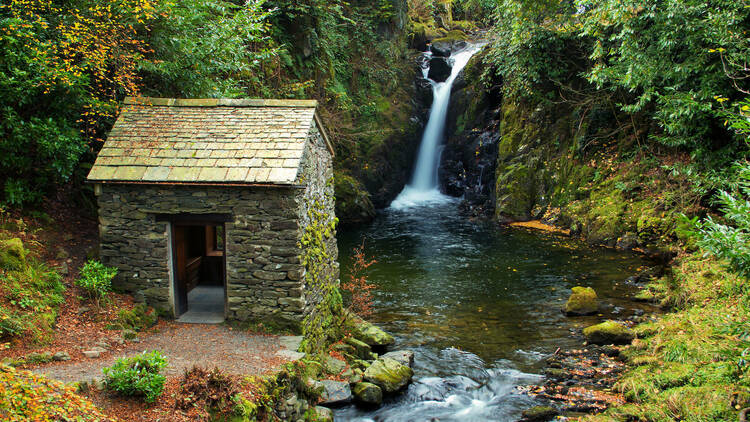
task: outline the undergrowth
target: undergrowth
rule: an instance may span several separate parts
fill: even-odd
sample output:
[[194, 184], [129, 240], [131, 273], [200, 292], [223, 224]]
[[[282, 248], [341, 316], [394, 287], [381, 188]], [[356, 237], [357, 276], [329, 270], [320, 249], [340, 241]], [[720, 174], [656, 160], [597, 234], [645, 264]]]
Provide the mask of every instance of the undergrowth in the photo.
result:
[[750, 406], [750, 301], [750, 286], [744, 278], [724, 270], [720, 261], [696, 253], [682, 258], [674, 267], [671, 274], [655, 281], [648, 287], [657, 299], [674, 310], [656, 321], [638, 326], [636, 330], [639, 337], [624, 352], [632, 367], [615, 386], [625, 395], [629, 403], [609, 410], [604, 414], [586, 418], [590, 421], [630, 420], [645, 421], [737, 421], [739, 410]]
[[[58, 274], [43, 263], [33, 254], [27, 252], [25, 258], [20, 265], [6, 268], [0, 267], [0, 339], [6, 340], [12, 337], [24, 336], [36, 342], [43, 343], [49, 340], [59, 307], [64, 300], [63, 295], [64, 287]], [[0, 240], [10, 235], [8, 231], [0, 231]]]

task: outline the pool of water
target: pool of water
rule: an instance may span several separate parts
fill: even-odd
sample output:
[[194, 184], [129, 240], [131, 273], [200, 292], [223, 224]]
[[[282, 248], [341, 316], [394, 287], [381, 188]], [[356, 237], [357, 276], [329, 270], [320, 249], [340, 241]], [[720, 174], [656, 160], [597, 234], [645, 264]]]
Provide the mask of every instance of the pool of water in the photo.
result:
[[[364, 240], [366, 256], [378, 261], [368, 269], [368, 278], [377, 288], [373, 291], [375, 313], [370, 319], [397, 337], [394, 348], [415, 350], [415, 378], [405, 393], [390, 399], [378, 410], [362, 410], [352, 405], [335, 411], [336, 420], [365, 421], [446, 421], [515, 420], [524, 409], [539, 403], [517, 392], [516, 386], [540, 382], [543, 358], [558, 348], [581, 346], [581, 338], [570, 334], [605, 318], [625, 318], [637, 312], [626, 299], [634, 290], [624, 281], [646, 263], [638, 255], [591, 247], [579, 241], [557, 235], [515, 228], [505, 228], [486, 221], [472, 221], [460, 212], [457, 200], [446, 200], [419, 206], [385, 210], [373, 224], [359, 229], [339, 232], [339, 242], [342, 280], [346, 279], [353, 249]], [[601, 316], [567, 318], [561, 312], [561, 308], [570, 293], [570, 288], [577, 285], [590, 286], [596, 290], [603, 305]]]

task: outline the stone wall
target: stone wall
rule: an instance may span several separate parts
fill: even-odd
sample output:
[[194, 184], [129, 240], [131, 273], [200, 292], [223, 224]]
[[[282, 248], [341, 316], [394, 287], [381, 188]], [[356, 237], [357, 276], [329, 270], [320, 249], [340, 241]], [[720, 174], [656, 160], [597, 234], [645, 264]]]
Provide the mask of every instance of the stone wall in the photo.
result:
[[303, 329], [305, 333], [322, 330], [327, 315], [318, 315], [322, 312], [330, 312], [322, 303], [331, 292], [338, 294], [339, 275], [338, 254], [335, 226], [336, 226], [332, 157], [316, 124], [312, 128], [311, 137], [303, 156], [299, 182], [306, 185], [305, 189], [297, 194], [300, 230], [303, 235], [307, 232], [307, 238], [315, 238], [320, 240], [320, 244], [309, 244], [303, 246], [303, 256], [310, 256], [310, 251], [305, 251], [304, 248], [323, 247], [322, 259], [316, 264], [308, 263], [306, 270], [315, 272], [315, 276], [309, 273], [304, 274], [306, 295], [305, 314], [312, 316], [306, 321], [308, 326]]
[[302, 321], [305, 300], [304, 296], [303, 275], [298, 244], [301, 234], [298, 222], [298, 197], [303, 190], [297, 188], [151, 186], [145, 185], [104, 185], [98, 199], [100, 219], [101, 256], [104, 263], [119, 268], [116, 286], [143, 298], [151, 305], [173, 313], [170, 283], [171, 248], [169, 244], [169, 223], [156, 220], [158, 215], [184, 213], [199, 214], [224, 213], [232, 215], [231, 221], [225, 223], [227, 283], [227, 315], [228, 319], [273, 321], [277, 324], [297, 325]]

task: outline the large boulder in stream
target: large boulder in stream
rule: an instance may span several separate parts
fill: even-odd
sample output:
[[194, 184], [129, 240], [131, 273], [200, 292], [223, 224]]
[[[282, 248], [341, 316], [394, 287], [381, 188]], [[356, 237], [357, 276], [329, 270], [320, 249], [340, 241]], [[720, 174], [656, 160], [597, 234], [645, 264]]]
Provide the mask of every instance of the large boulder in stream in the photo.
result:
[[403, 365], [410, 367], [413, 367], [414, 359], [414, 352], [409, 350], [397, 350], [399, 351], [394, 351], [386, 353], [381, 356], [383, 358], [390, 358], [395, 360]]
[[596, 313], [599, 307], [597, 295], [593, 288], [587, 287], [577, 286], [572, 288], [572, 293], [565, 305], [563, 311], [567, 316], [586, 315], [590, 315]]
[[354, 328], [354, 337], [370, 346], [381, 347], [385, 347], [394, 343], [394, 338], [389, 334], [378, 327], [368, 322], [359, 320]]
[[444, 82], [451, 76], [452, 66], [446, 58], [442, 57], [433, 57], [430, 61], [430, 66], [428, 74], [428, 78], [434, 81], [439, 83]]
[[583, 333], [589, 343], [602, 345], [615, 344], [628, 344], [633, 340], [634, 336], [632, 330], [623, 324], [612, 320], [609, 320], [602, 323], [588, 327], [583, 330]]
[[386, 393], [394, 393], [400, 390], [409, 384], [413, 376], [413, 370], [407, 366], [403, 365], [396, 360], [387, 358], [380, 358], [370, 365], [364, 373], [364, 380], [380, 387]]
[[360, 404], [368, 406], [377, 406], [381, 404], [383, 399], [383, 393], [380, 387], [374, 384], [367, 382], [360, 382], [355, 384], [352, 390], [355, 401]]

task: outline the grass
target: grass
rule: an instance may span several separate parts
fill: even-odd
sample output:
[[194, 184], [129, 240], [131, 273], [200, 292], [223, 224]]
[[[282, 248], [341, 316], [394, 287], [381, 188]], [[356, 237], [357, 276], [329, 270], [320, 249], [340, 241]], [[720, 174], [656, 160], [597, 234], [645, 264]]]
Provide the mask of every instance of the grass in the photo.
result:
[[626, 405], [612, 408], [603, 414], [584, 418], [589, 421], [737, 421], [739, 410], [750, 405], [750, 308], [750, 286], [745, 279], [725, 271], [719, 261], [696, 254], [681, 258], [671, 274], [653, 282], [649, 289], [659, 297], [663, 305], [672, 307], [672, 311], [656, 321], [636, 327], [637, 338], [624, 352], [631, 366], [616, 385], [629, 401]]

